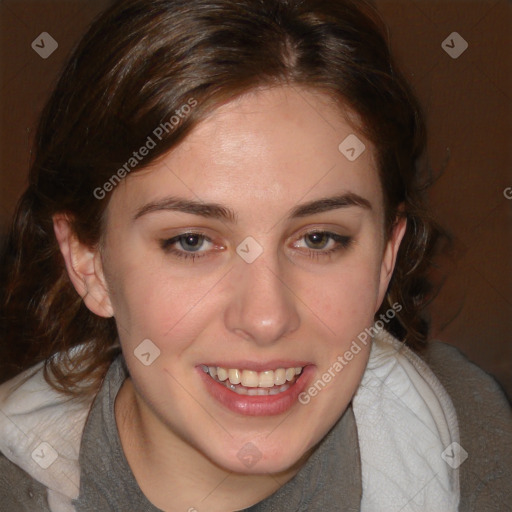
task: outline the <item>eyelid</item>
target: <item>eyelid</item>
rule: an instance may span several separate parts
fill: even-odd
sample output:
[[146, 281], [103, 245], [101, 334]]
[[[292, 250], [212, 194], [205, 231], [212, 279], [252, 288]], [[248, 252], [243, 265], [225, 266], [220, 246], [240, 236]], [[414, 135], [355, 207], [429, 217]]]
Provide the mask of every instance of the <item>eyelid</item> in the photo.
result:
[[[294, 243], [301, 241], [308, 235], [317, 234], [326, 235], [329, 239], [342, 246], [348, 246], [354, 238], [348, 235], [342, 235], [333, 231], [323, 230], [314, 229], [301, 234], [300, 236], [296, 238]], [[310, 250], [321, 253], [323, 249], [316, 250], [308, 248]]]
[[[188, 236], [196, 236], [200, 237], [205, 241], [214, 244], [212, 238], [207, 235], [203, 232], [190, 230], [186, 230], [178, 234], [170, 237], [164, 238], [160, 240], [160, 245], [164, 247], [165, 246], [170, 247], [177, 243], [182, 239]], [[206, 252], [204, 251], [197, 251], [200, 252]], [[181, 252], [187, 252], [186, 250]]]
[[[172, 256], [178, 260], [186, 261], [191, 260], [192, 264], [197, 259], [209, 257], [215, 252], [225, 250], [225, 245], [223, 244], [215, 243], [212, 237], [208, 236], [205, 232], [200, 229], [185, 229], [170, 237], [159, 239], [159, 245], [165, 254]], [[186, 237], [189, 235], [196, 235], [202, 237], [204, 241], [208, 242], [214, 246], [210, 249], [193, 251], [187, 251], [182, 248], [177, 248], [176, 246], [182, 238]]]
[[339, 226], [327, 225], [315, 225], [313, 226], [309, 226], [299, 230], [292, 236], [294, 240], [299, 240], [307, 235], [315, 233], [319, 233], [331, 235], [339, 237], [344, 237], [349, 238], [352, 236], [342, 233], [348, 230]]

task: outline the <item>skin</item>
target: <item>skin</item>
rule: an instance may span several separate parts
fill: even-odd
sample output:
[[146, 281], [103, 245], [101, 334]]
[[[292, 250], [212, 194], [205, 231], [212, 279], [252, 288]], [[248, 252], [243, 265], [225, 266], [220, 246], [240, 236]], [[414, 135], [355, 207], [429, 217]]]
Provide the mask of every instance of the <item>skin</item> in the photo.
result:
[[[116, 400], [115, 413], [122, 445], [137, 482], [150, 501], [163, 510], [234, 511], [250, 506], [270, 495], [298, 472], [315, 446], [342, 415], [358, 387], [369, 356], [369, 343], [308, 405], [295, 404], [286, 413], [270, 416], [244, 416], [231, 411], [209, 397], [196, 366], [209, 361], [293, 359], [309, 362], [314, 368], [314, 383], [372, 322], [385, 294], [405, 227], [405, 221], [398, 222], [389, 241], [383, 235], [383, 201], [372, 144], [359, 134], [367, 149], [352, 163], [337, 148], [354, 129], [323, 94], [285, 86], [251, 92], [219, 108], [172, 151], [151, 166], [126, 178], [112, 193], [102, 249], [86, 247], [75, 238], [64, 215], [54, 216], [55, 231], [72, 281], [90, 310], [99, 315], [116, 317], [123, 352], [130, 372]], [[147, 203], [169, 196], [222, 204], [236, 212], [236, 223], [163, 209], [133, 219], [136, 211]], [[372, 207], [348, 206], [289, 220], [288, 213], [299, 204], [351, 191], [369, 201]], [[181, 258], [163, 250], [159, 242], [190, 231], [203, 231], [212, 242], [204, 242], [195, 260]], [[323, 230], [352, 237], [352, 244], [328, 255], [317, 253], [338, 246], [328, 237], [323, 246], [305, 234]], [[236, 246], [250, 235], [263, 247], [263, 253], [249, 265], [236, 252]], [[133, 353], [143, 339], [151, 339], [161, 354], [150, 366], [144, 366]], [[248, 469], [236, 455], [249, 441], [258, 448], [262, 459]], [[172, 246], [182, 253], [191, 248], [177, 243]]]

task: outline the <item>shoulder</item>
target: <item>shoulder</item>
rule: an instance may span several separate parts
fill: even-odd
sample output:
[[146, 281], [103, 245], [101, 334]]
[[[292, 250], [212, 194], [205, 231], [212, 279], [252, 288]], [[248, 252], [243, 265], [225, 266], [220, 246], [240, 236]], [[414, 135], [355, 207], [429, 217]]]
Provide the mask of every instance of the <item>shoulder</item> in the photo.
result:
[[[37, 365], [0, 386], [0, 504], [0, 510], [49, 512], [49, 504], [59, 504], [57, 510], [64, 510], [60, 503], [76, 497], [80, 479], [79, 455], [82, 433], [90, 407], [90, 400], [75, 399], [55, 390], [46, 382], [41, 365]], [[10, 505], [2, 508], [5, 503]]]
[[9, 460], [0, 452], [0, 503], [2, 503], [2, 510], [20, 512], [50, 512], [48, 505], [46, 487], [32, 478], [23, 470]]
[[511, 510], [512, 490], [509, 479], [512, 472], [512, 408], [502, 389], [495, 379], [465, 357], [457, 348], [441, 342], [433, 341], [421, 356], [430, 367], [445, 388], [451, 399], [457, 413], [460, 435], [460, 444], [467, 454], [467, 459], [460, 465], [461, 497], [460, 511], [500, 511]]
[[420, 356], [424, 359], [441, 382], [449, 394], [456, 408], [465, 418], [470, 416], [476, 421], [486, 416], [495, 420], [488, 425], [490, 429], [503, 430], [503, 434], [510, 434], [509, 430], [512, 419], [512, 411], [511, 406], [502, 388], [494, 378], [468, 359], [460, 350], [453, 346], [434, 340]]

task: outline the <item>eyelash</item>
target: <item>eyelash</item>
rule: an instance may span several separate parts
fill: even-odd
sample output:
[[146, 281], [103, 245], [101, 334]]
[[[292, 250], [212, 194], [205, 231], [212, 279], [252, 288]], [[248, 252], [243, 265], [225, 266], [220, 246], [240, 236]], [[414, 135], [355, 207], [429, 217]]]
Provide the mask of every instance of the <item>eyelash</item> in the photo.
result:
[[[315, 234], [318, 235], [327, 235], [329, 239], [336, 242], [336, 246], [328, 250], [323, 250], [307, 249], [307, 257], [318, 260], [321, 257], [326, 257], [330, 259], [337, 252], [348, 249], [352, 245], [353, 241], [352, 237], [337, 234], [332, 232], [319, 230], [313, 230], [302, 235], [298, 240], [303, 240], [306, 236]], [[179, 250], [173, 247], [173, 246], [189, 236], [197, 236], [202, 237], [204, 241], [213, 242], [204, 233], [196, 232], [186, 232], [169, 239], [164, 239], [160, 241], [160, 246], [164, 252], [185, 260], [192, 259], [192, 262], [203, 257], [208, 256], [208, 251], [196, 252], [188, 252], [183, 250]]]
[[170, 239], [161, 240], [160, 244], [164, 252], [171, 254], [177, 257], [185, 260], [192, 259], [192, 263], [197, 259], [207, 256], [206, 251], [201, 252], [197, 253], [184, 251], [175, 249], [173, 246], [181, 240], [185, 239], [189, 236], [197, 236], [202, 237], [205, 241], [212, 242], [204, 233], [196, 232], [186, 232]]
[[307, 249], [307, 257], [317, 260], [321, 257], [325, 257], [329, 259], [336, 253], [346, 250], [353, 244], [353, 238], [349, 236], [341, 235], [332, 232], [319, 230], [314, 230], [303, 234], [298, 240], [301, 240], [308, 236], [315, 234], [318, 235], [326, 235], [329, 239], [327, 243], [331, 240], [335, 242], [335, 246], [327, 250], [323, 250]]

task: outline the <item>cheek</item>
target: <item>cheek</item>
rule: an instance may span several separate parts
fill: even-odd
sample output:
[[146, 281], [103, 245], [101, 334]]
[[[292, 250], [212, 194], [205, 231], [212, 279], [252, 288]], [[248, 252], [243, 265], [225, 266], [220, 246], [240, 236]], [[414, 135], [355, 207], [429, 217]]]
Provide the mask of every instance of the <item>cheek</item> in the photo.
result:
[[370, 340], [365, 330], [373, 324], [376, 300], [378, 295], [378, 276], [380, 264], [374, 250], [374, 256], [369, 255], [347, 259], [344, 265], [340, 265], [337, 270], [316, 283], [310, 281], [304, 296], [308, 298], [308, 304], [315, 314], [310, 318], [320, 325], [328, 327], [322, 331], [327, 335], [323, 338], [322, 349], [318, 354], [318, 380], [322, 381], [321, 385], [306, 390], [307, 398], [315, 404], [317, 414], [324, 418], [326, 424], [336, 421], [351, 399], [358, 386], [365, 369], [371, 345]]
[[337, 331], [342, 326], [347, 327], [351, 325], [365, 327], [372, 322], [379, 290], [379, 281], [380, 263], [377, 257], [357, 255], [336, 267], [336, 269], [322, 276], [310, 276], [303, 285], [303, 294], [306, 302], [332, 330]]
[[116, 321], [119, 325], [120, 335], [132, 344], [146, 338], [157, 340], [160, 346], [167, 339], [172, 339], [175, 346], [179, 345], [179, 340], [184, 340], [182, 344], [193, 338], [201, 329], [212, 306], [210, 298], [215, 294], [220, 276], [214, 274], [197, 276], [189, 271], [184, 273], [156, 258], [140, 260], [134, 259], [129, 262], [120, 260], [109, 283], [109, 287], [114, 309]]

